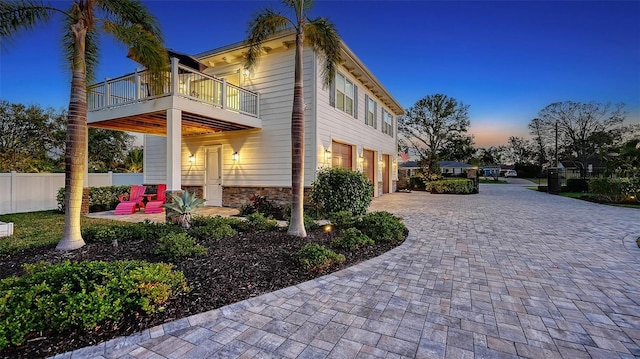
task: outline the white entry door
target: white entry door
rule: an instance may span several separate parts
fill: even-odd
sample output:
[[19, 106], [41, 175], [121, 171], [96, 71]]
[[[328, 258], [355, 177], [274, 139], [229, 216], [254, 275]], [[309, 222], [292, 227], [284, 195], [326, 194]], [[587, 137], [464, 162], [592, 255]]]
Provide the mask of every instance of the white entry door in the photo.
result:
[[222, 150], [221, 146], [216, 146], [206, 148], [206, 173], [205, 196], [207, 206], [222, 206], [222, 165], [221, 161], [222, 157], [221, 154]]

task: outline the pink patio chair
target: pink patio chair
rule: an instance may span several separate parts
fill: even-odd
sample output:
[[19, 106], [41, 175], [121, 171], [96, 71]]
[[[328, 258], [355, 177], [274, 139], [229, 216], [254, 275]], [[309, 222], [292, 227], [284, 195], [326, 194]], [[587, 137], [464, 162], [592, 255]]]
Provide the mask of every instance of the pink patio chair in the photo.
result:
[[163, 205], [166, 200], [166, 184], [159, 184], [157, 191], [156, 199], [147, 202], [145, 208], [145, 214], [159, 213], [163, 212], [164, 208]]
[[126, 214], [131, 214], [135, 212], [138, 208], [144, 208], [144, 204], [143, 199], [146, 186], [136, 185], [132, 185], [129, 195], [123, 195], [119, 196], [120, 203], [116, 207], [114, 213], [115, 215]]

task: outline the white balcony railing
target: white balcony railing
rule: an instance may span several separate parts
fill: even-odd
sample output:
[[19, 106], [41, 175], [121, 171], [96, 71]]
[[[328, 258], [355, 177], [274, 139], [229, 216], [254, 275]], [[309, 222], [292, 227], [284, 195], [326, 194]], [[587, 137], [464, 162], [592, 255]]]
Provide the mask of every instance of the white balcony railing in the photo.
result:
[[177, 61], [172, 63], [172, 71], [161, 74], [162, 78], [153, 82], [148, 71], [138, 71], [118, 78], [105, 80], [104, 82], [89, 86], [87, 91], [88, 101], [88, 111], [96, 111], [133, 104], [151, 99], [169, 96], [179, 96], [213, 106], [253, 117], [259, 117], [259, 94], [228, 83], [223, 79], [219, 79], [178, 64]]

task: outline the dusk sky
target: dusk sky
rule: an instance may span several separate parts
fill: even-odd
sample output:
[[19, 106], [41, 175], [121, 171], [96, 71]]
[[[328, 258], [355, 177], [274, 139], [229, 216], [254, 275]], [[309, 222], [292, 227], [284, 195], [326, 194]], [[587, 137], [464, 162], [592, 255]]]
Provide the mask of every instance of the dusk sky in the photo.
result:
[[[477, 147], [505, 144], [509, 136], [528, 136], [527, 125], [541, 109], [553, 102], [568, 101], [624, 102], [629, 113], [627, 123], [640, 123], [640, 1], [473, 1], [330, 1], [316, 0], [312, 16], [325, 16], [336, 24], [339, 33], [345, 42], [401, 104], [407, 108], [426, 95], [442, 93], [469, 105], [471, 129]], [[10, 44], [3, 39], [0, 57], [0, 99], [15, 103], [32, 104], [59, 109], [68, 107], [70, 79], [61, 48], [61, 20], [57, 18], [49, 24], [32, 31], [24, 31]], [[167, 47], [184, 53], [195, 54], [246, 39], [247, 22], [260, 9], [267, 7], [281, 8], [278, 1], [144, 1], [160, 22]], [[126, 48], [105, 37], [102, 42], [98, 79], [113, 78], [132, 72], [139, 65], [126, 58]], [[71, 1], [53, 1], [55, 7], [68, 7]]]

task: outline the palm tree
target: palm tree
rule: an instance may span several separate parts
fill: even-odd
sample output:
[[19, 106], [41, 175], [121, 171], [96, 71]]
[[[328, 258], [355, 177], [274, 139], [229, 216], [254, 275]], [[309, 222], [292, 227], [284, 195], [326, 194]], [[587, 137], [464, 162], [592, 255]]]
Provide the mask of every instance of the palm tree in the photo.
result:
[[335, 76], [336, 65], [340, 60], [340, 41], [334, 25], [324, 18], [308, 19], [307, 14], [313, 4], [313, 0], [283, 0], [283, 3], [296, 14], [293, 20], [271, 9], [265, 9], [257, 14], [255, 18], [249, 24], [249, 37], [247, 41], [249, 46], [246, 56], [246, 68], [254, 68], [263, 48], [262, 44], [270, 36], [287, 29], [295, 29], [295, 61], [293, 102], [291, 126], [292, 160], [292, 182], [291, 219], [287, 234], [299, 237], [306, 237], [303, 219], [304, 142], [303, 53], [303, 46], [305, 42], [312, 47], [314, 51], [323, 55], [324, 63], [322, 70], [323, 81], [325, 86], [330, 84]]
[[93, 80], [93, 71], [97, 63], [98, 37], [99, 30], [112, 35], [130, 48], [135, 59], [153, 72], [165, 69], [168, 64], [166, 52], [158, 24], [146, 7], [136, 0], [73, 0], [67, 10], [39, 1], [22, 0], [24, 1], [0, 1], [0, 37], [4, 40], [11, 37], [21, 30], [28, 30], [57, 16], [64, 22], [63, 45], [72, 74], [71, 91], [67, 123], [65, 162], [65, 222], [63, 236], [56, 248], [60, 250], [71, 250], [79, 248], [85, 244], [81, 234], [80, 223], [87, 138], [87, 96], [86, 92], [87, 80]]

